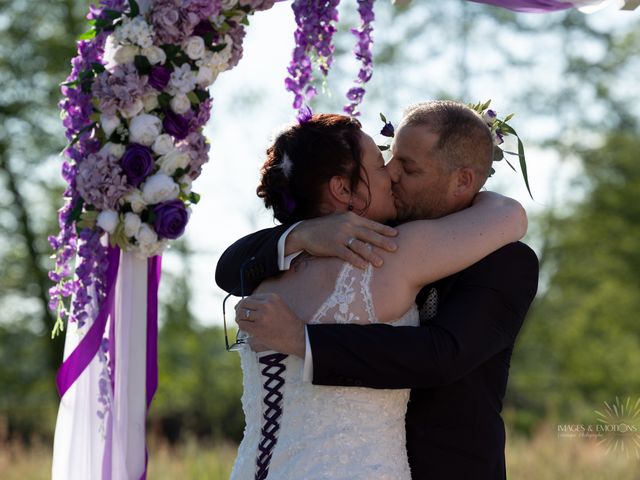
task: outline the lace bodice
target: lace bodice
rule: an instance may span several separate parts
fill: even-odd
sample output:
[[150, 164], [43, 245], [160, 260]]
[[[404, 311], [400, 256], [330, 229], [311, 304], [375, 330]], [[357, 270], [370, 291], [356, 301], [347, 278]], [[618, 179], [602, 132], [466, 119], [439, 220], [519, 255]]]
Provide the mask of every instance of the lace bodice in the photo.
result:
[[[241, 352], [244, 390], [242, 401], [246, 424], [244, 435], [233, 470], [232, 479], [241, 480], [259, 479], [296, 480], [333, 479], [410, 480], [410, 473], [406, 454], [404, 420], [409, 394], [409, 389], [390, 390], [349, 387], [316, 386], [303, 381], [303, 361], [296, 357], [270, 352], [255, 353], [247, 348]], [[360, 270], [344, 263], [337, 277], [334, 289], [318, 309], [309, 323], [377, 323], [370, 288], [373, 269]], [[391, 324], [417, 326], [419, 321], [415, 305], [402, 317]]]

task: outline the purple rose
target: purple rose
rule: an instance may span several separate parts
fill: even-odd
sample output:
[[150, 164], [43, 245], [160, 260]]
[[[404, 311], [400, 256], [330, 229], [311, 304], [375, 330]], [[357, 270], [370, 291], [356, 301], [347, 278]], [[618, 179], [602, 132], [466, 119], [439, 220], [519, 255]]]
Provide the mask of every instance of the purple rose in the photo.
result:
[[167, 67], [161, 66], [156, 66], [151, 69], [148, 79], [148, 84], [158, 91], [162, 91], [166, 87], [169, 82], [171, 73]]
[[178, 140], [186, 138], [189, 133], [189, 122], [187, 118], [181, 115], [175, 113], [168, 109], [165, 112], [165, 116], [163, 122], [163, 126], [164, 130]]
[[182, 201], [177, 199], [158, 204], [154, 208], [155, 217], [154, 224], [154, 229], [160, 238], [175, 239], [182, 235], [188, 221], [188, 213]]
[[123, 170], [126, 175], [128, 183], [133, 186], [136, 187], [153, 171], [154, 163], [151, 150], [147, 147], [139, 144], [134, 143], [129, 145], [128, 145], [120, 163]]

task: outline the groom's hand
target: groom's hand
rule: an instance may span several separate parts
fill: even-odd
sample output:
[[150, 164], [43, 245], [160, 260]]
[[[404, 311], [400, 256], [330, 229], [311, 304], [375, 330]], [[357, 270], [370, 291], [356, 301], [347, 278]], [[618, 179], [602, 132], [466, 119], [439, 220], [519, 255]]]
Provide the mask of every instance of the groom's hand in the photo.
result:
[[292, 230], [286, 238], [285, 247], [285, 255], [304, 250], [315, 256], [326, 257], [338, 257], [357, 267], [365, 269], [369, 262], [378, 268], [383, 265], [383, 259], [367, 246], [371, 245], [392, 252], [397, 249], [397, 245], [391, 238], [397, 236], [397, 230], [388, 226], [360, 216], [352, 212], [347, 212], [319, 217], [303, 221]]
[[249, 334], [252, 348], [262, 350], [269, 349], [288, 354], [295, 355], [301, 358], [305, 357], [305, 337], [304, 324], [287, 305], [278, 294], [268, 293], [270, 294], [255, 294], [242, 299], [236, 306], [236, 322], [239, 328]]

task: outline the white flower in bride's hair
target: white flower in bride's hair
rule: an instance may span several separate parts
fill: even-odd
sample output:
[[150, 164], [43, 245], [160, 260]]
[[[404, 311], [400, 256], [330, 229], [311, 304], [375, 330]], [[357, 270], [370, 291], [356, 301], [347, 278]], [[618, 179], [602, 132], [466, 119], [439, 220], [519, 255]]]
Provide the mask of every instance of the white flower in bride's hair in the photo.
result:
[[289, 156], [285, 153], [282, 158], [280, 165], [281, 171], [282, 169], [283, 175], [287, 178], [289, 178], [292, 172], [293, 166], [293, 164]]

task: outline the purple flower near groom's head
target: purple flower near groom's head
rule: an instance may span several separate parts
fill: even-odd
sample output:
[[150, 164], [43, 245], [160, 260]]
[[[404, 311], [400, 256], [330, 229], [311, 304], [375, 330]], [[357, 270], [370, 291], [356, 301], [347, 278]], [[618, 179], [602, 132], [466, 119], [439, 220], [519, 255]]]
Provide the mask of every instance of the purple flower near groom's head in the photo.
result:
[[160, 238], [175, 239], [182, 235], [188, 221], [188, 213], [182, 201], [177, 199], [158, 204], [154, 208], [155, 219], [154, 222], [154, 229]]
[[171, 72], [167, 67], [161, 66], [156, 66], [151, 69], [148, 79], [148, 84], [158, 91], [162, 91], [166, 87], [170, 80]]
[[168, 108], [165, 112], [165, 116], [163, 122], [163, 126], [164, 130], [178, 140], [186, 138], [189, 133], [189, 122], [187, 118], [181, 115], [177, 114]]
[[121, 160], [121, 165], [123, 170], [126, 175], [128, 183], [136, 188], [153, 170], [154, 164], [152, 153], [148, 147], [135, 143], [127, 146], [127, 148]]
[[392, 138], [394, 137], [395, 132], [393, 124], [390, 122], [386, 122], [381, 131], [380, 132], [381, 135]]

